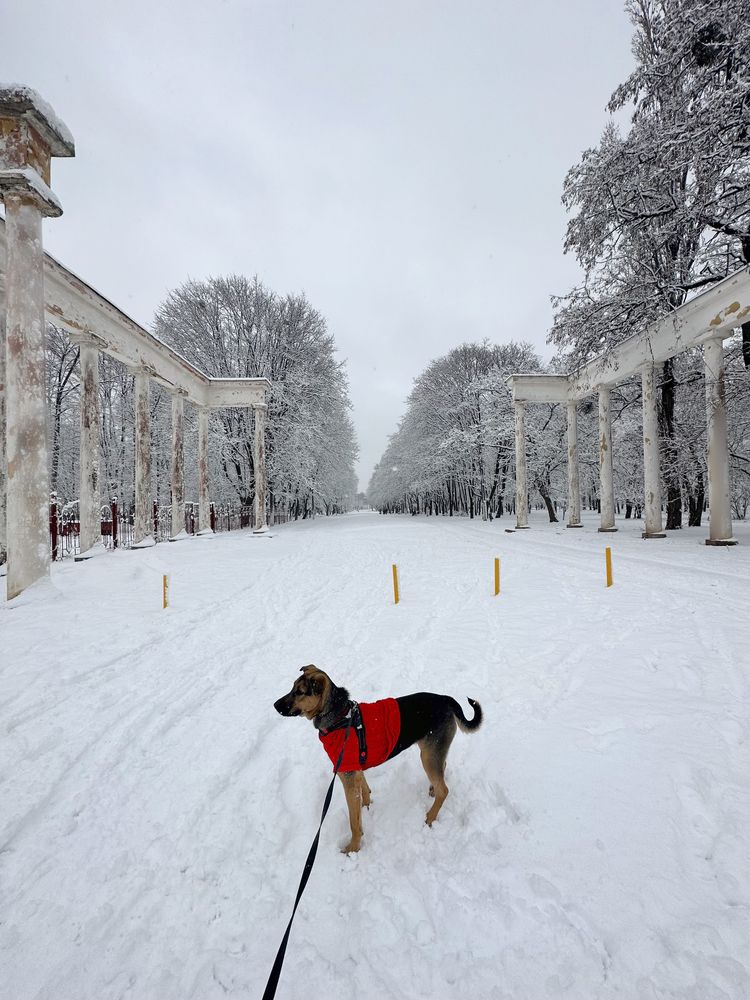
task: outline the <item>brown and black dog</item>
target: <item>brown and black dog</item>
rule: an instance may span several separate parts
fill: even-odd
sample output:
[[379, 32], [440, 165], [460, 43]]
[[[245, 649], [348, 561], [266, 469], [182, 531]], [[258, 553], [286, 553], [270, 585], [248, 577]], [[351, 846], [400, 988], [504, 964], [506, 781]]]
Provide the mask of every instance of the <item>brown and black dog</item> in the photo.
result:
[[[302, 676], [296, 679], [290, 692], [275, 702], [274, 707], [283, 716], [303, 716], [312, 721], [334, 765], [342, 758], [339, 776], [345, 789], [352, 839], [342, 851], [346, 853], [359, 851], [362, 835], [361, 807], [369, 807], [371, 792], [362, 770], [392, 758], [415, 743], [419, 746], [422, 764], [430, 783], [429, 793], [435, 800], [426, 816], [426, 823], [432, 826], [448, 794], [444, 776], [447, 754], [458, 727], [466, 733], [479, 729], [483, 716], [480, 703], [468, 698], [475, 715], [468, 721], [458, 702], [449, 696], [424, 692], [359, 706], [351, 700], [347, 690], [334, 684], [327, 674], [312, 664], [301, 668]], [[369, 748], [365, 757], [354, 730], [347, 730], [353, 712], [364, 721], [364, 737]], [[329, 745], [331, 737], [338, 741]]]

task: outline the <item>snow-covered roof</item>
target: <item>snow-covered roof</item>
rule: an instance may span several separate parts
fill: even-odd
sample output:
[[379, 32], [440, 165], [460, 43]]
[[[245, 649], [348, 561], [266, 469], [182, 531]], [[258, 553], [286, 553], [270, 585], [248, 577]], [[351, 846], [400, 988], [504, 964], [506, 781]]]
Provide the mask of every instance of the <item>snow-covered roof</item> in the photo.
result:
[[52, 156], [75, 156], [75, 147], [73, 136], [65, 124], [59, 119], [50, 105], [33, 89], [24, 85], [12, 83], [8, 84], [0, 83], [0, 116], [4, 115], [12, 117], [27, 117], [31, 119], [36, 129], [48, 143]]

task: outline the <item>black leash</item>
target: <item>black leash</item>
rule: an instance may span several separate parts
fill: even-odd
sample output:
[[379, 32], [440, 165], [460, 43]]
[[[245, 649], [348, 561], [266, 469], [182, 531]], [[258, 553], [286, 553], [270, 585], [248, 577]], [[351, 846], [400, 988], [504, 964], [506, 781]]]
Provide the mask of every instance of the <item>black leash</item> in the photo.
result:
[[319, 827], [307, 856], [291, 916], [279, 948], [263, 995], [262, 1000], [274, 1000], [284, 960], [289, 937], [292, 925], [297, 908], [310, 876], [317, 852], [320, 834], [324, 820], [329, 808], [336, 776], [340, 768], [351, 726], [350, 721], [346, 727], [346, 731], [343, 745], [334, 769], [334, 775], [327, 791], [323, 806]]

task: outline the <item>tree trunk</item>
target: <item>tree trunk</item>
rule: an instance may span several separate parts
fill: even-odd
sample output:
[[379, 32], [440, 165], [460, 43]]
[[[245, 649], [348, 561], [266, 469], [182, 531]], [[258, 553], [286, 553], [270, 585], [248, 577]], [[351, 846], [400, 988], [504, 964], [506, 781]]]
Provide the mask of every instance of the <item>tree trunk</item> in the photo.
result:
[[549, 494], [547, 484], [540, 482], [536, 484], [539, 491], [546, 506], [550, 523], [557, 523], [558, 519], [555, 512], [554, 505]]
[[678, 468], [678, 458], [675, 440], [675, 427], [674, 420], [676, 389], [674, 375], [673, 358], [663, 364], [663, 381], [661, 389], [661, 403], [662, 435], [665, 442], [665, 451], [664, 476], [666, 488], [666, 530], [675, 530], [682, 527], [682, 499]]
[[688, 524], [692, 527], [700, 527], [701, 523], [705, 500], [705, 487], [702, 469], [698, 470], [697, 487], [694, 494], [689, 495], [689, 517]]

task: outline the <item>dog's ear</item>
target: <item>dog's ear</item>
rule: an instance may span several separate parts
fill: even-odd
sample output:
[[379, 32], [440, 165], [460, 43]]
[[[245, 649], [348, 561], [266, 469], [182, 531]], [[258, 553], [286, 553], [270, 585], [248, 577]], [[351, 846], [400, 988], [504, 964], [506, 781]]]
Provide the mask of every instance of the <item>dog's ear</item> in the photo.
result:
[[326, 680], [324, 675], [318, 672], [315, 676], [311, 677], [311, 687], [314, 694], [319, 696], [324, 693]]
[[300, 668], [302, 673], [307, 674], [311, 672], [317, 672], [318, 668], [312, 664], [307, 665]]

